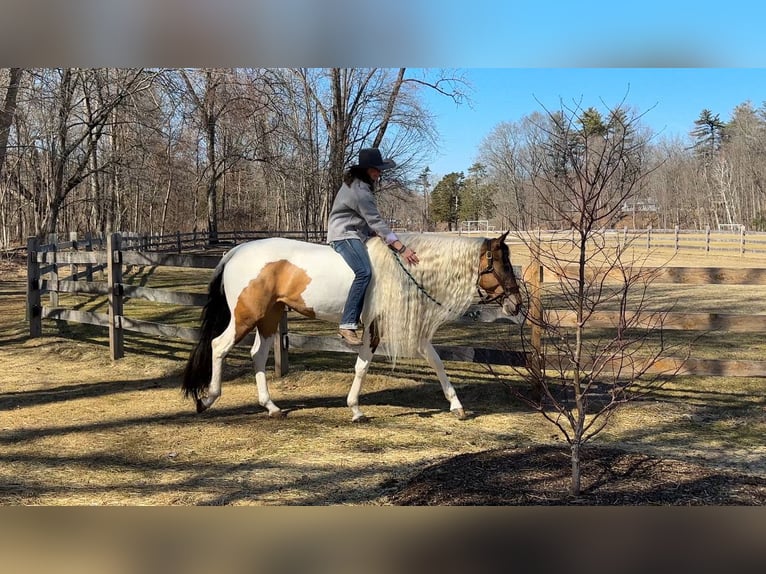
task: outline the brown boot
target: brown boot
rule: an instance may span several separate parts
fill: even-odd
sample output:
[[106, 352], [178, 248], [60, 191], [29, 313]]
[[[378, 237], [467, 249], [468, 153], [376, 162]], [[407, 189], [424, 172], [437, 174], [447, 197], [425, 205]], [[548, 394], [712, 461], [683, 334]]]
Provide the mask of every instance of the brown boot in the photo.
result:
[[363, 342], [361, 338], [357, 335], [356, 331], [349, 329], [339, 329], [339, 334], [348, 345], [353, 346], [360, 346]]

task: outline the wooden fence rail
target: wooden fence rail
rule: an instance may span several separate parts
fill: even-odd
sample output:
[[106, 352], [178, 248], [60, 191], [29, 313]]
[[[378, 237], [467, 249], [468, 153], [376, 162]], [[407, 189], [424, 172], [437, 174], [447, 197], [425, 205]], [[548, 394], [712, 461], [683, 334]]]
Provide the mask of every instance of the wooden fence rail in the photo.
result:
[[[125, 284], [123, 278], [127, 266], [167, 266], [213, 270], [220, 260], [220, 254], [186, 253], [135, 250], [140, 244], [113, 233], [107, 239], [102, 250], [94, 250], [95, 242], [91, 242], [89, 250], [69, 242], [41, 245], [37, 239], [30, 239], [27, 246], [28, 283], [27, 310], [30, 337], [42, 336], [42, 319], [62, 320], [106, 327], [109, 332], [110, 355], [114, 361], [124, 355], [124, 331], [195, 341], [199, 335], [196, 328], [164, 324], [125, 317], [124, 301], [127, 296], [167, 304], [203, 306], [207, 298], [206, 294], [180, 292]], [[656, 283], [766, 285], [766, 269], [706, 268], [678, 268], [643, 269], [654, 275]], [[711, 313], [668, 313], [663, 324], [664, 329], [693, 330], [717, 330], [735, 332], [766, 332], [766, 316]], [[653, 365], [652, 372], [670, 372], [672, 367], [685, 374], [739, 376], [766, 376], [766, 361], [688, 360], [681, 367], [677, 359], [668, 358]], [[321, 351], [354, 353], [337, 338], [304, 335], [289, 332], [286, 312], [274, 343], [275, 369], [280, 376], [288, 371], [288, 348]], [[534, 358], [522, 353], [497, 349], [435, 345], [442, 359], [534, 368]], [[541, 308], [538, 286], [557, 277], [539, 267], [530, 267], [523, 273], [528, 290], [533, 295], [531, 313], [547, 313], [546, 320], [559, 321], [563, 326], [573, 324], [574, 318], [570, 312]], [[58, 305], [58, 293], [82, 293], [108, 296], [108, 313], [102, 313], [63, 308]], [[460, 322], [493, 322], [514, 320], [503, 316], [497, 307], [472, 306]], [[589, 324], [595, 327], [613, 327], [617, 319], [616, 312], [600, 312], [593, 316]], [[106, 276], [102, 281], [92, 281], [95, 272]], [[67, 266], [70, 274], [66, 278], [59, 275]], [[573, 270], [565, 269], [560, 272], [568, 276]], [[47, 295], [49, 305], [43, 305], [43, 297]], [[252, 344], [251, 336], [244, 344]], [[78, 271], [84, 265], [87, 271]]]
[[[766, 232], [748, 231], [743, 227], [737, 230], [712, 230], [709, 226], [700, 230], [691, 230], [681, 229], [677, 226], [673, 229], [655, 229], [650, 226], [644, 229], [632, 229], [627, 227], [620, 229], [605, 229], [600, 232], [600, 237], [606, 244], [623, 246], [630, 245], [637, 249], [670, 251], [675, 252], [712, 254], [719, 253], [746, 255], [744, 254], [766, 254]], [[508, 238], [533, 236], [545, 241], [560, 239], [566, 239], [570, 231], [537, 230], [528, 232], [511, 233]]]
[[[766, 232], [750, 231], [741, 228], [737, 230], [713, 230], [709, 227], [700, 230], [672, 229], [654, 229], [650, 226], [644, 229], [623, 228], [602, 230], [601, 234], [607, 242], [624, 245], [630, 243], [635, 246], [650, 249], [663, 249], [675, 251], [713, 253], [766, 254]], [[125, 250], [148, 252], [173, 252], [178, 253], [225, 248], [245, 241], [274, 236], [286, 237], [315, 242], [324, 242], [325, 233], [321, 231], [236, 230], [218, 232], [212, 237], [207, 231], [187, 232], [178, 232], [162, 235], [156, 235], [122, 232], [122, 245]], [[81, 238], [74, 232], [67, 235], [69, 239], [61, 240], [57, 234], [50, 235], [44, 244], [38, 244], [38, 249], [46, 251], [62, 251], [67, 250], [88, 251], [105, 249], [106, 237], [87, 233]], [[509, 236], [509, 242], [519, 241], [518, 236], [532, 234], [545, 240], [562, 237], [566, 232], [537, 230], [525, 233], [512, 232]], [[3, 249], [0, 253], [17, 256], [27, 250], [23, 246]], [[462, 234], [471, 235], [479, 232], [461, 231]]]

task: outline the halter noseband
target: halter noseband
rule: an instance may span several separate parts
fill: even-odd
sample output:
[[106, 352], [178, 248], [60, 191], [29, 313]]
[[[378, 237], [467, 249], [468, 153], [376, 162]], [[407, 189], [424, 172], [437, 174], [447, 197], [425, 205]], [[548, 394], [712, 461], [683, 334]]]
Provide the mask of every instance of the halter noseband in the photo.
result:
[[[489, 245], [486, 252], [487, 262], [487, 266], [479, 271], [476, 284], [478, 294], [480, 299], [479, 304], [486, 304], [496, 302], [502, 305], [502, 300], [514, 294], [518, 294], [520, 290], [518, 286], [507, 289], [494, 267], [492, 249]], [[492, 295], [488, 292], [482, 293], [482, 289], [479, 285], [480, 277], [490, 273], [494, 276], [498, 283], [503, 289], [501, 293], [496, 295]]]

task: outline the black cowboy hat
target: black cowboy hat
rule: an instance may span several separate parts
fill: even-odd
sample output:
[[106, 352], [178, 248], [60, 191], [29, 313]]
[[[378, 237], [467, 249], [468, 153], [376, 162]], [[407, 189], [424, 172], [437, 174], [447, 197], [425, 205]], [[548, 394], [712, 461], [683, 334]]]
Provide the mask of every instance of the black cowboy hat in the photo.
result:
[[356, 167], [365, 168], [375, 168], [382, 171], [396, 166], [395, 160], [390, 159], [383, 160], [382, 156], [378, 148], [365, 148], [360, 150], [359, 155], [359, 161]]

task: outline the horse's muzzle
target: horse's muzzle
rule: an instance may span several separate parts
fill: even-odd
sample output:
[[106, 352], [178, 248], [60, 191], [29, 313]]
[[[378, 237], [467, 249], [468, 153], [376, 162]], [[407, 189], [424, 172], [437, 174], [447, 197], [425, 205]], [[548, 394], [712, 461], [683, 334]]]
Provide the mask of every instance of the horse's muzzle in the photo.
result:
[[502, 302], [502, 310], [505, 315], [512, 316], [519, 314], [522, 306], [520, 298], [516, 295], [511, 295], [504, 298]]

